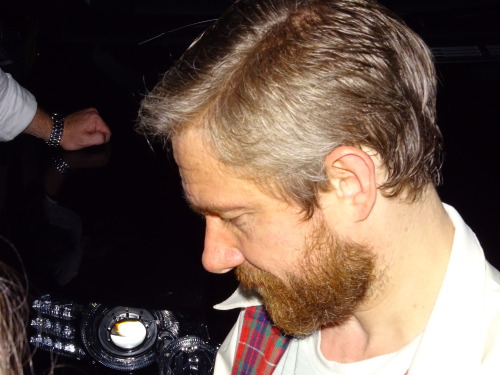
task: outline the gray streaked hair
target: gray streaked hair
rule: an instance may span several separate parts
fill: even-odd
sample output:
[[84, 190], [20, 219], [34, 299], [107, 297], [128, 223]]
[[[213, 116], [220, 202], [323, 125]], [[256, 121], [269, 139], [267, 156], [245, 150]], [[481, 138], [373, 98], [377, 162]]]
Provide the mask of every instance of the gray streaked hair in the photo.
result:
[[333, 150], [342, 145], [366, 147], [378, 154], [386, 170], [387, 178], [379, 188], [386, 197], [404, 196], [411, 200], [417, 199], [428, 184], [440, 182], [442, 138], [435, 117], [436, 83], [434, 64], [429, 50], [421, 39], [388, 10], [372, 0], [241, 0], [234, 3], [222, 17], [195, 41], [142, 102], [139, 117], [141, 129], [167, 140], [181, 133], [188, 126], [199, 126], [209, 141], [211, 149], [222, 162], [266, 187], [277, 189], [283, 197], [298, 202], [309, 215], [317, 205], [317, 192], [330, 188], [324, 170], [324, 158]]

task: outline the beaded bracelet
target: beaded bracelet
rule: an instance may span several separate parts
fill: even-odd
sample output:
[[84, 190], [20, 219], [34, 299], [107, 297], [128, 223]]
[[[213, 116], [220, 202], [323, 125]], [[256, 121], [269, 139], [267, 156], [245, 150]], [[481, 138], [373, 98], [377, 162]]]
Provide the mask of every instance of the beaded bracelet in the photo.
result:
[[60, 144], [64, 127], [64, 116], [61, 116], [63, 115], [57, 113], [53, 113], [51, 116], [53, 123], [53, 125], [51, 133], [49, 139], [46, 141], [47, 145], [54, 147], [58, 147]]
[[59, 156], [54, 156], [52, 159], [53, 162], [55, 167], [61, 174], [65, 175], [69, 174], [72, 170], [70, 165], [64, 160]]

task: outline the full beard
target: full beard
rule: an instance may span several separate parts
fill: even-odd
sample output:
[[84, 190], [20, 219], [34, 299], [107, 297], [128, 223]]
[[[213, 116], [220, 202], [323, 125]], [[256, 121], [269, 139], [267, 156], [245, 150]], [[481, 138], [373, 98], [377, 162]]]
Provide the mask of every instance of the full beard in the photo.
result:
[[375, 257], [368, 247], [341, 239], [329, 230], [323, 222], [313, 229], [304, 246], [304, 257], [297, 266], [297, 272], [288, 272], [281, 278], [247, 264], [240, 266], [236, 269], [236, 276], [244, 288], [256, 290], [262, 297], [266, 308], [273, 322], [287, 334], [295, 336], [306, 336], [323, 327], [340, 325], [353, 316], [354, 312], [365, 299], [375, 278]]

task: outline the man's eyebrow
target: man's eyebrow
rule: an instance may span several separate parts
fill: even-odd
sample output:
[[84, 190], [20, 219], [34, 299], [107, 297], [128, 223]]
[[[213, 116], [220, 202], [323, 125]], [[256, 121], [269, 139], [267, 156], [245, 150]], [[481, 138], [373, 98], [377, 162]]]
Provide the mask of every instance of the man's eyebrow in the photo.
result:
[[213, 213], [215, 212], [214, 208], [216, 207], [212, 207], [209, 205], [201, 206], [196, 204], [191, 200], [186, 192], [184, 188], [183, 195], [183, 196], [186, 202], [190, 209], [196, 213], [203, 215], [206, 214]]
[[204, 215], [221, 215], [219, 214], [245, 209], [245, 207], [240, 205], [224, 204], [219, 205], [211, 204], [206, 204], [200, 205], [193, 203], [184, 192], [184, 197], [190, 209], [199, 214]]
[[190, 201], [188, 199], [188, 205], [192, 211], [193, 211], [198, 214], [202, 215], [213, 214], [220, 212], [216, 210], [215, 207], [207, 206], [202, 206], [196, 205]]
[[183, 192], [183, 195], [184, 199], [191, 210], [197, 213], [202, 214], [203, 212], [203, 208], [196, 205], [191, 201], [186, 193], [185, 189]]

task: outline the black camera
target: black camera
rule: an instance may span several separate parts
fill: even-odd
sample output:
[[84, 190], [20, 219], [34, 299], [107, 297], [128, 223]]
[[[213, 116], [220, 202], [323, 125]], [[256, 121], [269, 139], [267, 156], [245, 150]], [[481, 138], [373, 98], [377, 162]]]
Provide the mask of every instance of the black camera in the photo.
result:
[[41, 349], [80, 360], [87, 360], [114, 370], [132, 372], [156, 365], [160, 375], [212, 375], [217, 347], [209, 338], [207, 326], [190, 312], [117, 306], [109, 306], [99, 303], [80, 304], [59, 299], [54, 300], [49, 294], [35, 300], [32, 305], [35, 315], [31, 322], [34, 333], [30, 338], [30, 344]]

